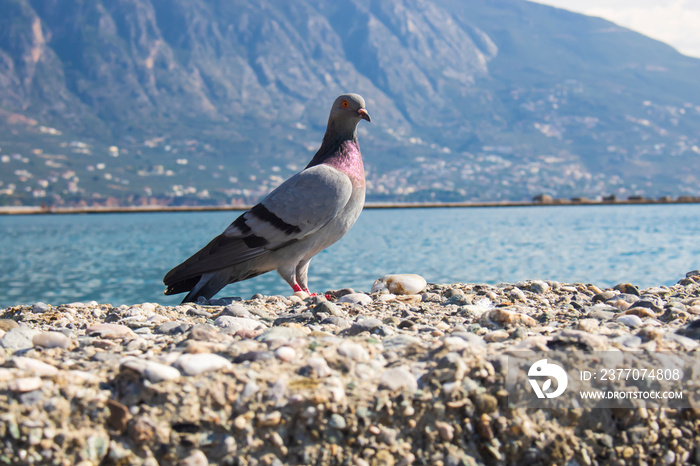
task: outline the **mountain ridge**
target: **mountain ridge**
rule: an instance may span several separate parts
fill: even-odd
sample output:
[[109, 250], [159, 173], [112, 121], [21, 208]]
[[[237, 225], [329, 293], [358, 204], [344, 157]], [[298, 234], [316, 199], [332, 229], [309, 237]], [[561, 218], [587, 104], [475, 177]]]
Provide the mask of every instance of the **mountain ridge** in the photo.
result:
[[350, 1], [341, 5], [315, 0], [290, 3], [268, 0], [252, 5], [240, 0], [99, 0], [92, 2], [48, 0], [0, 0], [7, 24], [0, 33], [0, 140], [5, 170], [0, 179], [0, 202], [10, 204], [98, 202], [221, 203], [253, 201], [307, 162], [320, 141], [331, 100], [342, 91], [357, 91], [366, 98], [374, 122], [359, 133], [368, 170], [370, 200], [522, 200], [544, 192], [558, 197], [642, 194], [648, 196], [698, 194], [700, 93], [693, 83], [700, 70], [700, 60], [683, 56], [666, 45], [603, 20], [520, 0], [437, 0]]

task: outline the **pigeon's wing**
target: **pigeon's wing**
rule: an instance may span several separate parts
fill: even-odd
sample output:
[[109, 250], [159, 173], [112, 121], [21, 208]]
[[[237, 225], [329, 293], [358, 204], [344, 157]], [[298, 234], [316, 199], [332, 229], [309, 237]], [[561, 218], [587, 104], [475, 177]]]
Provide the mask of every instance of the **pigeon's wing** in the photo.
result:
[[340, 213], [349, 200], [352, 193], [352, 184], [347, 175], [327, 165], [318, 165], [306, 169], [290, 178], [272, 192], [258, 204], [240, 216], [220, 235], [215, 238], [205, 247], [168, 273], [163, 280], [166, 285], [173, 284], [196, 276], [242, 263], [288, 246], [311, 235], [316, 234]]

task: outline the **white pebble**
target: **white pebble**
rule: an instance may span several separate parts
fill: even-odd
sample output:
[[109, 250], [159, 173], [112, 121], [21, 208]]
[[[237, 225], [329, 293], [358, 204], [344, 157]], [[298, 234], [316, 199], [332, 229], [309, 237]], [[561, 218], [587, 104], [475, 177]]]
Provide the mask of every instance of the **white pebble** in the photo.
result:
[[16, 357], [11, 359], [16, 367], [22, 370], [32, 373], [32, 374], [40, 377], [47, 376], [53, 376], [58, 373], [58, 369], [51, 365], [30, 357]]
[[413, 375], [406, 366], [398, 366], [387, 370], [382, 374], [379, 385], [380, 389], [383, 388], [391, 390], [404, 389], [411, 391], [417, 391], [417, 381]]
[[32, 343], [36, 346], [47, 348], [66, 348], [69, 343], [69, 338], [61, 332], [56, 332], [48, 331], [50, 332], [45, 332], [35, 335], [32, 339]]
[[23, 378], [18, 378], [13, 380], [8, 383], [8, 390], [15, 392], [21, 392], [21, 393], [33, 391], [39, 389], [42, 385], [42, 380], [38, 377], [25, 377]]
[[316, 374], [320, 378], [326, 377], [331, 374], [331, 370], [326, 361], [326, 360], [320, 357], [310, 357], [307, 361], [307, 366], [311, 368]]
[[231, 366], [231, 362], [224, 358], [218, 355], [210, 353], [200, 353], [198, 354], [183, 354], [177, 359], [176, 363], [182, 370], [185, 374], [190, 376], [197, 375], [207, 372], [216, 371]]
[[179, 379], [181, 373], [174, 367], [162, 364], [152, 361], [148, 361], [144, 370], [143, 375], [152, 383], [157, 383], [163, 381]]
[[616, 321], [625, 325], [629, 327], [633, 327], [634, 328], [639, 327], [643, 325], [643, 320], [638, 316], [629, 314], [627, 315], [623, 315], [617, 318]]
[[248, 330], [254, 330], [260, 328], [266, 328], [261, 322], [251, 318], [227, 316], [219, 316], [214, 322], [215, 325], [221, 328], [230, 329], [231, 331]]
[[132, 338], [136, 336], [132, 330], [124, 325], [108, 323], [103, 323], [90, 326], [86, 329], [86, 333], [90, 336], [94, 336], [109, 339], [122, 339], [130, 337]]
[[471, 345], [464, 339], [459, 337], [452, 336], [448, 336], [443, 339], [443, 344], [445, 348], [449, 351], [459, 351], [467, 348]]
[[389, 293], [399, 295], [413, 295], [418, 294], [424, 291], [427, 285], [426, 280], [421, 276], [414, 274], [389, 274], [391, 275], [386, 275], [375, 281], [371, 288], [371, 292]]
[[364, 362], [369, 360], [369, 355], [365, 349], [361, 344], [348, 341], [344, 341], [338, 348], [337, 352], [341, 355], [346, 357], [352, 360], [360, 362]]
[[337, 301], [337, 303], [344, 303], [362, 305], [367, 305], [372, 302], [372, 298], [364, 293], [351, 293], [340, 297]]
[[296, 352], [293, 347], [286, 346], [282, 346], [276, 349], [274, 355], [279, 359], [286, 362], [293, 361], [296, 357]]
[[156, 304], [152, 303], [142, 303], [140, 306], [140, 307], [143, 311], [147, 313], [153, 313], [156, 307]]

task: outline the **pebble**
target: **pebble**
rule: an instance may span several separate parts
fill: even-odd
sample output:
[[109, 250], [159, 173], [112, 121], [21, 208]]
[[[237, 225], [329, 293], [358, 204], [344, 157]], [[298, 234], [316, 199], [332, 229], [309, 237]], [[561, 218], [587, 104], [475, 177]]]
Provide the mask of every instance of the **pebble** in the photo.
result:
[[341, 317], [335, 316], [330, 316], [326, 318], [320, 323], [324, 324], [333, 325], [340, 328], [344, 328], [348, 326], [349, 324], [347, 320]]
[[226, 306], [223, 310], [221, 315], [225, 316], [244, 317], [248, 318], [252, 316], [249, 310], [243, 305], [239, 303], [233, 303], [233, 304]]
[[533, 280], [529, 282], [529, 290], [534, 293], [539, 294], [544, 294], [548, 292], [550, 288], [549, 284], [541, 280]]
[[134, 358], [127, 358], [120, 363], [120, 370], [131, 370], [141, 375], [152, 383], [157, 383], [169, 380], [175, 380], [181, 377], [180, 371], [171, 366], [152, 361], [147, 361]]
[[349, 341], [345, 341], [341, 343], [337, 350], [338, 354], [339, 354], [357, 362], [365, 362], [369, 360], [369, 355], [365, 348], [361, 344], [354, 342]]
[[507, 339], [511, 336], [507, 331], [503, 330], [496, 330], [488, 333], [483, 336], [483, 340], [490, 342], [500, 342]]
[[605, 336], [593, 334], [576, 330], [563, 330], [555, 335], [552, 339], [555, 347], [557, 344], [568, 345], [573, 345], [581, 349], [589, 351], [605, 351], [608, 347], [608, 340]]
[[136, 335], [130, 328], [123, 325], [110, 323], [103, 323], [90, 326], [85, 330], [87, 335], [101, 338], [117, 340], [136, 337]]
[[264, 324], [257, 320], [251, 318], [241, 317], [236, 317], [223, 315], [218, 317], [214, 321], [214, 325], [227, 330], [231, 332], [235, 332], [241, 330], [253, 330], [262, 329], [266, 327]]
[[323, 301], [317, 305], [313, 309], [313, 314], [323, 313], [328, 314], [331, 316], [341, 317], [345, 316], [340, 307], [333, 303], [329, 301]]
[[436, 429], [441, 439], [445, 442], [451, 442], [454, 437], [454, 433], [455, 429], [453, 426], [448, 423], [440, 421], [437, 421], [435, 424]]
[[388, 369], [383, 373], [380, 379], [379, 386], [380, 389], [387, 389], [391, 391], [398, 390], [407, 390], [412, 392], [417, 390], [417, 381], [411, 372], [404, 366], [401, 366]]
[[515, 325], [536, 326], [537, 322], [531, 317], [524, 314], [504, 309], [496, 308], [484, 314], [484, 319], [503, 325]]
[[38, 332], [28, 327], [13, 327], [15, 328], [10, 328], [0, 340], [0, 346], [9, 350], [14, 351], [29, 349], [34, 347], [33, 338]]
[[347, 294], [340, 297], [336, 302], [339, 304], [345, 303], [348, 304], [364, 306], [371, 304], [372, 298], [366, 294], [362, 293], [350, 293], [352, 294]]
[[28, 357], [13, 357], [11, 360], [17, 368], [30, 373], [33, 375], [40, 377], [48, 377], [56, 375], [59, 372], [57, 368], [40, 360]]
[[624, 294], [629, 294], [637, 296], [641, 296], [637, 287], [631, 284], [627, 283], [622, 283], [617, 285], [612, 289], [619, 291]]
[[527, 302], [527, 298], [524, 292], [520, 289], [516, 287], [515, 287], [508, 293], [509, 297], [515, 301]]
[[286, 346], [282, 346], [277, 348], [274, 353], [277, 358], [288, 363], [296, 358], [296, 352], [293, 347]]
[[16, 321], [15, 321], [11, 319], [0, 319], [0, 330], [2, 330], [6, 332], [14, 328], [18, 328], [19, 326]]
[[388, 293], [386, 292], [396, 295], [414, 295], [422, 293], [426, 288], [427, 284], [424, 278], [415, 274], [389, 274], [391, 275], [386, 275], [375, 281], [371, 288], [371, 292]]
[[372, 333], [377, 331], [381, 329], [383, 324], [381, 320], [374, 318], [362, 318], [355, 323], [349, 328], [343, 331], [344, 333], [351, 336], [358, 335], [364, 332], [368, 332]]
[[174, 335], [186, 333], [192, 326], [186, 323], [175, 321], [171, 322], [166, 322], [160, 325], [155, 329], [155, 333], [160, 334], [165, 334]]
[[51, 310], [51, 308], [48, 304], [41, 302], [36, 302], [32, 307], [32, 312], [35, 313], [45, 313]]
[[332, 372], [326, 360], [320, 357], [311, 357], [307, 359], [305, 369], [306, 367], [306, 373], [312, 373], [317, 377], [322, 378], [330, 376]]
[[215, 371], [230, 367], [232, 365], [230, 361], [223, 357], [216, 354], [208, 353], [201, 353], [197, 354], [183, 354], [177, 359], [176, 363], [185, 375], [193, 376], [208, 372]]
[[216, 342], [224, 340], [228, 337], [224, 334], [220, 333], [218, 328], [215, 327], [208, 324], [195, 324], [191, 329], [188, 335], [188, 339], [197, 340], [195, 341]]
[[683, 336], [697, 340], [700, 340], [700, 319], [697, 319], [680, 328], [676, 331], [678, 334]]
[[17, 392], [24, 393], [29, 392], [40, 389], [43, 384], [42, 380], [38, 377], [23, 377], [17, 378], [8, 382], [8, 389], [13, 392]]
[[178, 462], [176, 466], [209, 466], [209, 462], [205, 454], [200, 450], [193, 450], [189, 455]]
[[385, 338], [382, 343], [385, 349], [395, 350], [402, 349], [406, 348], [406, 347], [415, 345], [418, 346], [422, 346], [423, 344], [422, 340], [418, 338], [408, 335], [404, 335], [402, 334], [391, 337]]
[[284, 327], [279, 326], [275, 327], [272, 327], [266, 330], [255, 338], [256, 340], [270, 345], [275, 343], [282, 344], [286, 343], [297, 338], [302, 338], [307, 336], [307, 334], [302, 328], [296, 327]]
[[335, 413], [333, 414], [332, 414], [329, 420], [329, 426], [336, 429], [341, 430], [343, 430], [347, 428], [347, 423], [344, 417], [339, 414]]
[[635, 315], [631, 315], [627, 314], [628, 315], [623, 315], [616, 318], [615, 321], [621, 323], [630, 327], [635, 328], [639, 327], [643, 325], [643, 321], [639, 316]]
[[67, 348], [69, 344], [70, 340], [64, 333], [58, 332], [48, 331], [50, 332], [43, 332], [36, 335], [32, 338], [32, 342], [34, 346], [46, 348]]

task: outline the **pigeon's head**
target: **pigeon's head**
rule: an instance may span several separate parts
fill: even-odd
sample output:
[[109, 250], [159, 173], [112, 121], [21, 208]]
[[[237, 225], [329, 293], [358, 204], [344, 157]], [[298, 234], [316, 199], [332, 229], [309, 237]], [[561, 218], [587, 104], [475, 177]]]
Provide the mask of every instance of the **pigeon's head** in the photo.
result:
[[363, 119], [369, 122], [371, 121], [370, 117], [365, 107], [365, 101], [359, 94], [349, 93], [340, 96], [336, 99], [332, 107], [329, 119], [329, 128], [333, 128], [336, 132], [355, 134], [356, 127], [360, 120]]

